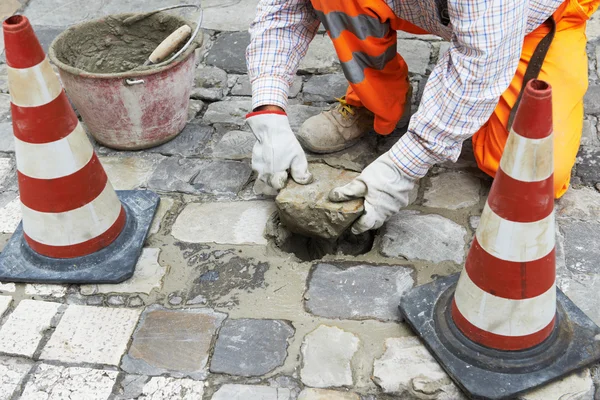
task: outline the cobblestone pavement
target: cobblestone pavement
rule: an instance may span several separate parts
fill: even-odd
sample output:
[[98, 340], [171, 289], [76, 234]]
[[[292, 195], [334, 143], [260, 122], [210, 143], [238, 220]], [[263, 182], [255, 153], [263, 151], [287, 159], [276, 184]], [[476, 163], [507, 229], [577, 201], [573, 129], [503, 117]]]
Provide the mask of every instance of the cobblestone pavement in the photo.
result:
[[[199, 65], [186, 129], [172, 142], [140, 152], [119, 152], [97, 145], [96, 149], [116, 189], [153, 189], [161, 195], [161, 204], [133, 279], [118, 285], [46, 285], [0, 283], [0, 399], [105, 399], [320, 400], [462, 399], [462, 395], [397, 314], [398, 299], [408, 289], [461, 270], [490, 186], [490, 179], [476, 169], [468, 142], [458, 163], [438, 165], [419, 184], [410, 205], [372, 237], [330, 251], [296, 237], [283, 241], [273, 218], [274, 200], [254, 196], [250, 156], [254, 139], [243, 119], [250, 106], [250, 89], [243, 52], [248, 42], [247, 27], [253, 16], [256, 0], [205, 0], [206, 45], [197, 52]], [[582, 146], [573, 175], [573, 186], [558, 204], [558, 284], [596, 323], [600, 323], [600, 246], [600, 194], [598, 117], [600, 113], [600, 18], [593, 18], [588, 25], [590, 85]], [[117, 0], [1, 0], [1, 17], [20, 11], [30, 18], [45, 49], [56, 35], [74, 23], [112, 13], [163, 7], [164, 1], [124, 2]], [[294, 129], [343, 93], [346, 84], [329, 40], [321, 33], [314, 39], [292, 89], [290, 117]], [[20, 220], [5, 64], [0, 64], [0, 249], [6, 242]], [[429, 71], [447, 44], [432, 36], [399, 35], [399, 50], [406, 55], [416, 95], [412, 107], [416, 105]], [[600, 374], [596, 366], [526, 395], [522, 399], [600, 399]], [[386, 138], [371, 134], [356, 146], [335, 155], [309, 155], [310, 162], [359, 170], [394, 143], [400, 132]]]

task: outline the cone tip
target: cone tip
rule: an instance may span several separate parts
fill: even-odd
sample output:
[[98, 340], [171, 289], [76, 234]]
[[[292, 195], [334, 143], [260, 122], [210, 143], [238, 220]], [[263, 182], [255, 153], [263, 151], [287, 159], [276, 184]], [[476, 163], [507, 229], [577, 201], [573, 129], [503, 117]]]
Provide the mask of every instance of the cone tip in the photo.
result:
[[541, 80], [536, 79], [532, 79], [527, 83], [525, 91], [527, 95], [539, 99], [544, 99], [552, 96], [552, 87], [548, 82]]
[[3, 30], [9, 32], [17, 32], [26, 28], [29, 26], [29, 21], [26, 16], [18, 15], [14, 15], [4, 20], [3, 25]]

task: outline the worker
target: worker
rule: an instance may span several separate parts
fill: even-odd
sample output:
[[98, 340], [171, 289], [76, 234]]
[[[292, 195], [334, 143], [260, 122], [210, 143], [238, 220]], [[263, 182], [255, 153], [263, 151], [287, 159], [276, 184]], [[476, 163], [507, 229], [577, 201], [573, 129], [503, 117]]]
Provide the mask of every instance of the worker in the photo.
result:
[[[257, 139], [252, 158], [253, 169], [259, 174], [255, 187], [259, 193], [274, 194], [286, 185], [289, 169], [293, 180], [300, 184], [308, 184], [312, 180], [304, 150], [321, 153], [338, 151], [352, 145], [371, 128], [379, 135], [389, 135], [395, 128], [404, 124], [411, 105], [407, 64], [397, 49], [397, 30], [418, 34], [434, 34], [449, 42], [449, 49], [441, 54], [426, 83], [418, 109], [410, 118], [406, 133], [387, 151], [366, 167], [355, 180], [330, 192], [330, 200], [339, 202], [363, 197], [365, 211], [351, 229], [356, 234], [381, 227], [385, 221], [408, 204], [409, 193], [418, 179], [424, 176], [434, 164], [458, 159], [464, 141], [472, 136], [475, 157], [479, 168], [493, 177], [498, 167], [524, 83], [535, 78], [549, 82], [553, 91], [554, 155], [554, 197], [560, 198], [567, 189], [580, 142], [583, 122], [583, 99], [588, 86], [586, 43], [586, 22], [597, 8], [599, 0], [259, 0], [256, 17], [250, 27], [251, 41], [245, 53], [252, 85], [252, 112], [245, 118]], [[321, 22], [331, 39], [349, 86], [345, 95], [330, 109], [305, 121], [295, 136], [287, 119], [288, 91], [298, 67]]]

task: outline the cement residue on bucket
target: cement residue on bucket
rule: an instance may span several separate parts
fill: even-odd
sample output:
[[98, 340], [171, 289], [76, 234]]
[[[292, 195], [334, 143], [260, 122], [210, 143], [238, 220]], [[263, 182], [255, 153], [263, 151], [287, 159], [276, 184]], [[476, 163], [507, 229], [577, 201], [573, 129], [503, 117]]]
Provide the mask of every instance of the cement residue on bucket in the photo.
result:
[[[187, 23], [184, 19], [172, 15], [159, 13], [148, 17], [129, 25], [125, 25], [123, 21], [134, 14], [128, 14], [112, 15], [103, 19], [80, 24], [68, 29], [53, 43], [52, 50], [56, 59], [64, 64], [61, 68], [70, 69], [71, 73], [112, 74], [127, 72], [142, 65], [157, 46], [176, 29]], [[152, 67], [144, 67], [139, 70], [147, 69]]]

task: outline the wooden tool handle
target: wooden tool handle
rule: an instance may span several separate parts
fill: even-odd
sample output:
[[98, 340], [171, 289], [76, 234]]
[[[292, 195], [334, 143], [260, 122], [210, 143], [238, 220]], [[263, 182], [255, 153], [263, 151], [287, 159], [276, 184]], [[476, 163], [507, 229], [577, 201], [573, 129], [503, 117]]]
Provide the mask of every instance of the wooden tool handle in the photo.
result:
[[192, 30], [188, 25], [184, 25], [175, 31], [159, 44], [149, 57], [149, 61], [153, 64], [155, 64], [163, 60], [167, 56], [175, 50], [179, 44], [191, 34]]

